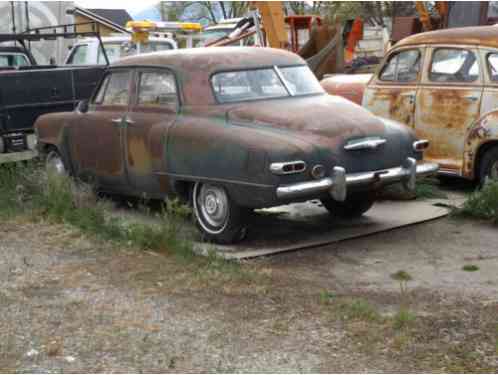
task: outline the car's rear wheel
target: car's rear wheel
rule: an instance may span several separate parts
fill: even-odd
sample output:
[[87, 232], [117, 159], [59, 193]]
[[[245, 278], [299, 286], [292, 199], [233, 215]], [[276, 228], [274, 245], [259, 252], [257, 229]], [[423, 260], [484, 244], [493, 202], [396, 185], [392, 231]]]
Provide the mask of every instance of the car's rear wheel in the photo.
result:
[[46, 171], [50, 174], [62, 176], [67, 176], [68, 173], [63, 160], [59, 152], [55, 149], [51, 149], [48, 153], [45, 159], [45, 165]]
[[215, 184], [197, 182], [194, 187], [192, 193], [192, 205], [197, 225], [206, 241], [218, 243], [231, 243], [239, 241], [243, 239], [246, 233], [246, 227], [243, 221], [244, 217], [244, 210], [235, 203], [229, 196], [225, 188], [219, 185]]
[[332, 216], [340, 218], [352, 218], [359, 217], [369, 210], [373, 205], [376, 199], [375, 194], [366, 192], [368, 193], [360, 193], [348, 194], [346, 200], [342, 202], [329, 198], [322, 199], [321, 201], [324, 206], [329, 212]]
[[487, 179], [498, 181], [498, 147], [494, 147], [485, 152], [485, 153], [481, 160], [479, 174], [479, 181], [481, 188]]

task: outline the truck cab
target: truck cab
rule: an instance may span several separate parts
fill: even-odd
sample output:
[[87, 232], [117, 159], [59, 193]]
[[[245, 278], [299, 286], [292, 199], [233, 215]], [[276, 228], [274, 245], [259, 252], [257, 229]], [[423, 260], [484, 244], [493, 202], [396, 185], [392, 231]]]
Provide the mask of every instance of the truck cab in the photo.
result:
[[20, 67], [31, 66], [36, 64], [34, 59], [30, 52], [22, 47], [16, 46], [4, 46], [0, 45], [0, 70], [8, 70], [17, 69]]
[[[152, 52], [177, 49], [177, 45], [176, 41], [170, 38], [158, 37], [150, 37], [147, 43], [136, 43], [132, 41], [131, 36], [113, 36], [109, 37], [102, 37], [101, 40], [110, 64], [124, 57]], [[70, 50], [64, 62], [65, 65], [105, 65], [107, 63], [98, 39], [96, 38], [85, 38], [78, 41]]]

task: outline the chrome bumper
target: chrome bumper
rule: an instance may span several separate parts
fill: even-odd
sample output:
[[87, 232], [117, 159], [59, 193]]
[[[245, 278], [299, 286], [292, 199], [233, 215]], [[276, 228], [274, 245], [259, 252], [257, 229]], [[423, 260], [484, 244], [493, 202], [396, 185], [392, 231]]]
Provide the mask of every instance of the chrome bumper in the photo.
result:
[[380, 186], [401, 182], [407, 190], [414, 191], [417, 177], [422, 177], [436, 173], [439, 169], [438, 164], [432, 163], [423, 163], [417, 164], [416, 160], [412, 158], [407, 158], [403, 166], [377, 171], [347, 174], [343, 167], [334, 167], [330, 177], [318, 180], [299, 183], [278, 187], [276, 193], [278, 199], [289, 199], [309, 196], [328, 191], [335, 200], [340, 201], [345, 201], [348, 187], [356, 187], [374, 184]]

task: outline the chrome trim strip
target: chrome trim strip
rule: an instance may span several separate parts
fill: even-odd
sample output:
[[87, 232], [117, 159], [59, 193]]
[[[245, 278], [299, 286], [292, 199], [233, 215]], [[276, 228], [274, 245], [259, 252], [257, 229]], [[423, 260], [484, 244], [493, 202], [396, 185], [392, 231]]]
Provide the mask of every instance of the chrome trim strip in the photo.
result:
[[334, 178], [335, 167], [331, 177], [315, 181], [310, 181], [284, 186], [278, 187], [276, 193], [278, 199], [288, 199], [307, 196], [328, 191], [335, 199], [347, 195], [347, 187], [354, 187], [376, 183], [383, 185], [396, 182], [403, 182], [406, 189], [414, 189], [413, 181], [417, 177], [422, 177], [436, 173], [439, 169], [438, 164], [432, 163], [424, 163], [416, 164], [415, 158], [407, 158], [405, 165], [393, 168], [377, 171], [345, 174], [344, 182], [341, 181], [340, 174]]
[[439, 175], [454, 177], [463, 177], [461, 173], [461, 172], [456, 171], [447, 169], [440, 169], [438, 172]]
[[375, 149], [384, 144], [387, 142], [386, 139], [379, 138], [381, 139], [370, 139], [362, 141], [354, 142], [349, 143], [344, 146], [344, 149], [348, 151], [354, 151], [364, 149]]
[[164, 172], [153, 172], [155, 175], [173, 177], [173, 178], [182, 179], [189, 181], [202, 181], [217, 182], [242, 185], [249, 186], [264, 188], [274, 188], [274, 185], [270, 185], [254, 183], [242, 181], [235, 180], [221, 179], [205, 177], [200, 176], [184, 175], [177, 174]]

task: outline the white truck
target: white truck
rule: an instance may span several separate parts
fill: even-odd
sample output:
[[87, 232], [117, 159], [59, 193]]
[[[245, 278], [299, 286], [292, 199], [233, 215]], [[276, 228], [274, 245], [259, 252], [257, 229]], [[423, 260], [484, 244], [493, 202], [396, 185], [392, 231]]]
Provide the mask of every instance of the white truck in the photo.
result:
[[[149, 37], [148, 43], [134, 43], [130, 36], [121, 35], [123, 36], [117, 36], [101, 37], [102, 43], [110, 63], [127, 56], [159, 51], [170, 50], [178, 48], [176, 41], [170, 38], [160, 37]], [[106, 60], [99, 42], [98, 38], [86, 38], [78, 40], [71, 48], [64, 62], [65, 65], [106, 65]]]

